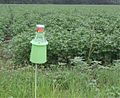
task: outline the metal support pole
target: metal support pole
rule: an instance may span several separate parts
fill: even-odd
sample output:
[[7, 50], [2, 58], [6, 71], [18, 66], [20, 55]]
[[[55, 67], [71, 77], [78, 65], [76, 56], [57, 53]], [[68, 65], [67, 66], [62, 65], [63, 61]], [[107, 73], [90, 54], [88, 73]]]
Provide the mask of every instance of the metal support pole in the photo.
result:
[[37, 98], [37, 63], [35, 66], [35, 98]]

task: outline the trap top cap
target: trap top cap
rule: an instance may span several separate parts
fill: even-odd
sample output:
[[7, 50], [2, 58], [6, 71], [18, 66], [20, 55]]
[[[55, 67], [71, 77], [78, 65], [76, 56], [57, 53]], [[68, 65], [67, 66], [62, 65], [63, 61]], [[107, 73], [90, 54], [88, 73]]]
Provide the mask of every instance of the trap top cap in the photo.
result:
[[46, 26], [39, 24], [35, 26], [37, 26], [37, 28], [44, 28]]
[[46, 26], [39, 24], [35, 26], [37, 26], [37, 32], [43, 32], [44, 31], [44, 27]]

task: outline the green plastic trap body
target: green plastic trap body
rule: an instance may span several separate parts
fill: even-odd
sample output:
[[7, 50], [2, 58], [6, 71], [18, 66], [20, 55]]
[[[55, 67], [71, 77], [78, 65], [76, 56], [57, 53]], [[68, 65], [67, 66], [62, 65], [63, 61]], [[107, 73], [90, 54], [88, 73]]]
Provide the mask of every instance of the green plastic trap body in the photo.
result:
[[44, 35], [46, 34], [43, 32], [36, 32], [36, 34], [35, 38], [31, 41], [32, 45], [30, 57], [30, 61], [33, 63], [42, 64], [46, 62], [47, 60], [47, 44], [48, 44], [47, 40], [46, 40]]

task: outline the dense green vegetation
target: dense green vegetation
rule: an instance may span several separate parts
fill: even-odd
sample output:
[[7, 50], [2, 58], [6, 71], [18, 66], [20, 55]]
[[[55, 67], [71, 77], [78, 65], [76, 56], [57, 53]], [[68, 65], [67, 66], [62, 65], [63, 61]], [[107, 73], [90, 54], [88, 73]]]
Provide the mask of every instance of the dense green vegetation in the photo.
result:
[[8, 51], [7, 57], [11, 55], [11, 57], [16, 64], [22, 64], [29, 63], [29, 57], [31, 46], [30, 42], [33, 37], [34, 37], [36, 29], [35, 25], [39, 23], [44, 24], [46, 28], [45, 28], [47, 40], [49, 41], [48, 50], [48, 63], [56, 63], [60, 62], [65, 63], [71, 63], [71, 59], [73, 59], [76, 57], [81, 57], [86, 61], [91, 64], [92, 61], [101, 61], [102, 64], [107, 64], [111, 63], [115, 60], [116, 60], [120, 59], [120, 11], [119, 13], [120, 7], [118, 6], [71, 6], [67, 6], [61, 5], [63, 6], [41, 5], [25, 5], [27, 6], [21, 5], [1, 5], [0, 26], [1, 29], [0, 34], [1, 34], [0, 38], [2, 42], [10, 40], [10, 41], [7, 45], [7, 53]]
[[120, 0], [1, 0], [0, 3], [7, 4], [120, 4]]
[[29, 62], [29, 58], [31, 46], [30, 42], [35, 35], [36, 29], [36, 24], [45, 24], [45, 29], [46, 37], [49, 43], [48, 48], [48, 62], [42, 66], [39, 66], [38, 79], [38, 89], [37, 94], [38, 98], [120, 98], [120, 11], [119, 13], [120, 7], [118, 6], [108, 6], [100, 5], [102, 6], [88, 5], [81, 5], [83, 6], [75, 5], [0, 5], [0, 98], [34, 98], [34, 66]]

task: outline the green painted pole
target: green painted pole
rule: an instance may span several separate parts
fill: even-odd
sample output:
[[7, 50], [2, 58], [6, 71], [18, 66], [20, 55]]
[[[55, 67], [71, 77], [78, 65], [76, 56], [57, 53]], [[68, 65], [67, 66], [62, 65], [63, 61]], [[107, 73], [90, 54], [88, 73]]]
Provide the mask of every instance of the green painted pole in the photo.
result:
[[35, 66], [35, 98], [37, 98], [37, 63]]

